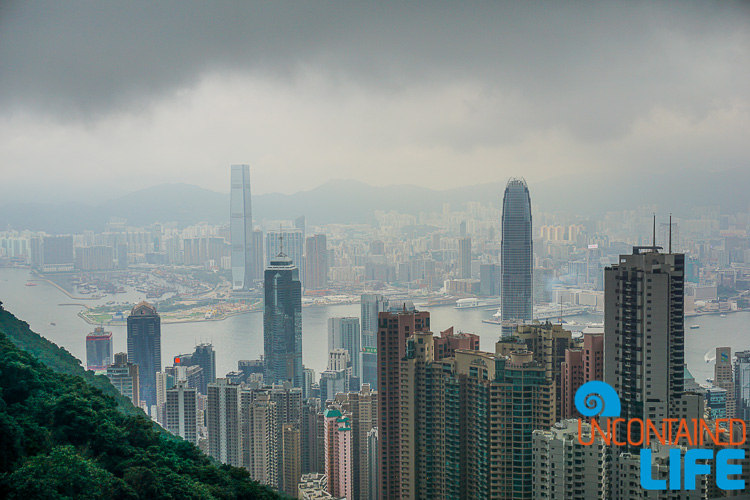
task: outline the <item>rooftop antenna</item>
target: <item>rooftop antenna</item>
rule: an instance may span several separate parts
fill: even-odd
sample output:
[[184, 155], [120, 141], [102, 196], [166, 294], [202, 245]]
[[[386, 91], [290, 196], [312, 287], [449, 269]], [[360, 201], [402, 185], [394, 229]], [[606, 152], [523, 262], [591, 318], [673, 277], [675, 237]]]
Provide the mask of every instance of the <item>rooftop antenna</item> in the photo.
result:
[[656, 215], [657, 214], [653, 213], [653, 227], [652, 242], [652, 246], [654, 247], [654, 251], [656, 248], [655, 238], [656, 232]]
[[283, 238], [282, 225], [280, 222], [279, 235], [280, 249], [279, 256], [283, 256], [284, 255], [283, 250]]
[[672, 252], [672, 215], [670, 212], [669, 221], [669, 241], [668, 248], [669, 252], [667, 253], [671, 254]]

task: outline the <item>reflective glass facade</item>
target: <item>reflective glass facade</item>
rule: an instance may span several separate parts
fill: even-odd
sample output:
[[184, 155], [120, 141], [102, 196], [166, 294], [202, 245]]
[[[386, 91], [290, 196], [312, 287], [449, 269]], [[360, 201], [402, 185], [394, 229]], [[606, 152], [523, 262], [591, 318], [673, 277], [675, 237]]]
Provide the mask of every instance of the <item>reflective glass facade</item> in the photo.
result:
[[521, 322], [531, 320], [533, 313], [532, 290], [533, 249], [532, 242], [532, 221], [530, 197], [527, 184], [524, 179], [511, 178], [507, 184], [503, 200], [501, 256], [501, 278], [502, 320], [510, 322]]
[[299, 271], [290, 258], [282, 253], [273, 259], [265, 272], [264, 333], [264, 343], [265, 381], [268, 385], [290, 380], [294, 387], [303, 387], [302, 348], [302, 324], [301, 283], [299, 279]]

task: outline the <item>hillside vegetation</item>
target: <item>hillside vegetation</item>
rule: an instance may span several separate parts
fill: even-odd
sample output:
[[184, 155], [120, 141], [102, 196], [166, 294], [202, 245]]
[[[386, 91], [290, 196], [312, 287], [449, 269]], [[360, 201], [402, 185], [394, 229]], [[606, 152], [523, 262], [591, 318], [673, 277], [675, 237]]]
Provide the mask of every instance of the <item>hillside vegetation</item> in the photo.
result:
[[281, 498], [276, 492], [252, 481], [244, 469], [215, 464], [191, 444], [157, 429], [149, 419], [116, 391], [106, 378], [84, 371], [79, 362], [69, 353], [29, 330], [28, 325], [3, 309], [0, 302], [0, 498], [21, 499], [45, 498], [130, 499], [231, 499], [264, 499]]

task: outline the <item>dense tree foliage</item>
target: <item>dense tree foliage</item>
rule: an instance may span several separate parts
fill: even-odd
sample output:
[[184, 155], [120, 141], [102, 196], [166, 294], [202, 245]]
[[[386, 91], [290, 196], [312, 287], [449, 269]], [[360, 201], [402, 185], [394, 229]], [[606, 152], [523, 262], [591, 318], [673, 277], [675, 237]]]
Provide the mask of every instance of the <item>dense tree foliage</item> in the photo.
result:
[[244, 469], [215, 464], [192, 444], [159, 431], [147, 417], [123, 398], [117, 399], [111, 394], [115, 390], [106, 379], [85, 372], [73, 356], [30, 331], [27, 324], [18, 320], [0, 306], [0, 498], [23, 499], [40, 498], [53, 499], [66, 498], [117, 499], [280, 498], [277, 493], [252, 481]]

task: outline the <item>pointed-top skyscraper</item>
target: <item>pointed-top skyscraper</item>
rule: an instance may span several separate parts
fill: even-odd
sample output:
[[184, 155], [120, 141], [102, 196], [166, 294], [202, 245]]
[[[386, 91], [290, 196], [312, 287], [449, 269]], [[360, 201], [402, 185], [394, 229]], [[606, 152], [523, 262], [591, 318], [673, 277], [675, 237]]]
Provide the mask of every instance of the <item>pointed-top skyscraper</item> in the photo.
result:
[[283, 236], [281, 236], [279, 254], [271, 260], [269, 267], [265, 270], [264, 289], [264, 341], [265, 383], [270, 384], [286, 381], [291, 381], [295, 387], [303, 387], [302, 350], [302, 322], [301, 285], [298, 269], [293, 262], [283, 251]]
[[509, 333], [515, 330], [511, 323], [520, 323], [533, 319], [532, 271], [533, 267], [532, 222], [530, 196], [526, 181], [522, 178], [511, 178], [508, 182], [504, 193], [502, 219], [501, 263], [501, 287], [503, 334]]
[[232, 283], [234, 290], [245, 290], [251, 287], [254, 279], [253, 252], [253, 228], [251, 204], [251, 195], [249, 169], [249, 165], [231, 165], [230, 227], [231, 249]]

